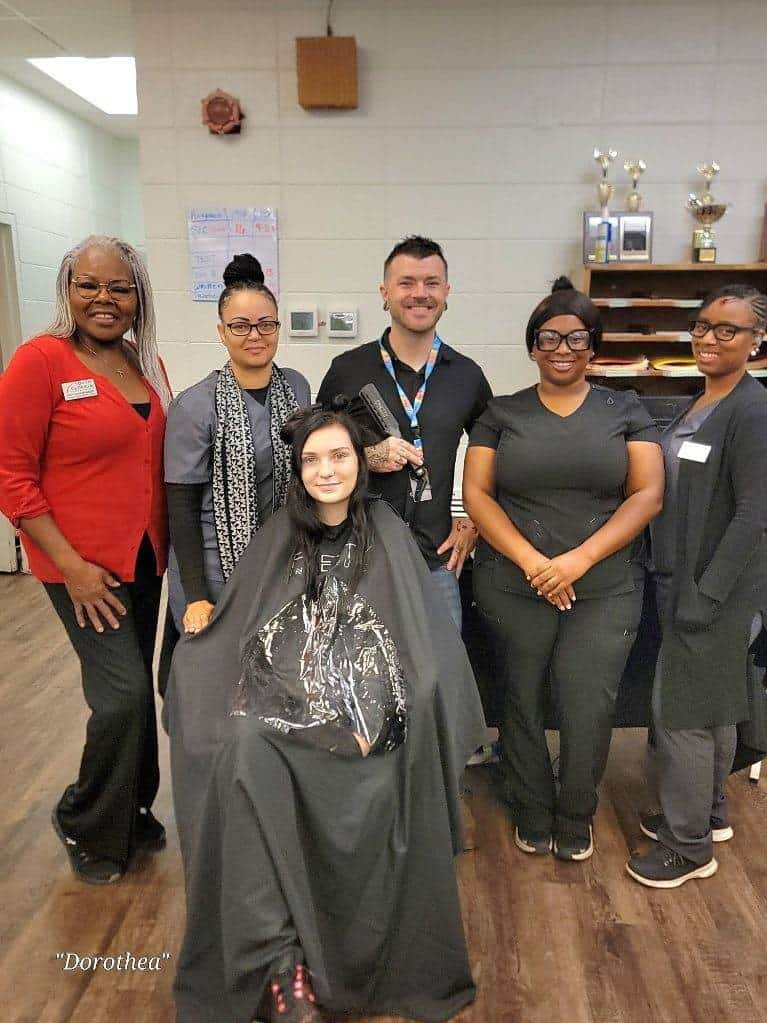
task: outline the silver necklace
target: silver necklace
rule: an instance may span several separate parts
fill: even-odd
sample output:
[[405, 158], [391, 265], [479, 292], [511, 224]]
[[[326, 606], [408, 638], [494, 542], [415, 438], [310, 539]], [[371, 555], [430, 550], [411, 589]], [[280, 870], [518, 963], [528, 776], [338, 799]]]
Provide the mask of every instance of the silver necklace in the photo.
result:
[[103, 363], [109, 371], [116, 373], [120, 379], [125, 379], [127, 375], [127, 369], [121, 369], [111, 366], [102, 354], [95, 351], [91, 348], [80, 338], [79, 341], [82, 347], [92, 356]]

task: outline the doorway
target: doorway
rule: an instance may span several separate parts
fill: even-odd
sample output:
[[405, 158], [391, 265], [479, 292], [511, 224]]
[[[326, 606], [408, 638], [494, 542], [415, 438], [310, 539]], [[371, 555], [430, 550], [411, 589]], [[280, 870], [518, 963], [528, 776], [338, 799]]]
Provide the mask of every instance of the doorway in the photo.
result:
[[[21, 342], [21, 333], [19, 299], [14, 245], [13, 222], [9, 215], [0, 212], [0, 372], [7, 366], [13, 353]], [[15, 531], [8, 520], [0, 513], [0, 572], [15, 572], [18, 568]]]

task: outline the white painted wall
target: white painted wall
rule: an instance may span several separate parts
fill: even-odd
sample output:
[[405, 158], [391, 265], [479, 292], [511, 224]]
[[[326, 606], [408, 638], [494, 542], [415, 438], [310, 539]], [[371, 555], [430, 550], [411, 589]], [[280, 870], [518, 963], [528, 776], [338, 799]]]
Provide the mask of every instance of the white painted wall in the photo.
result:
[[[360, 108], [350, 112], [306, 112], [297, 105], [294, 37], [324, 33], [325, 0], [133, 0], [139, 71], [141, 170], [148, 253], [157, 296], [163, 352], [176, 388], [188, 386], [223, 360], [215, 339], [215, 307], [190, 300], [184, 212], [189, 205], [254, 204], [279, 208], [282, 303], [308, 299], [321, 308], [347, 303], [360, 308], [360, 341], [375, 337], [385, 322], [376, 291], [384, 256], [395, 241], [413, 231], [433, 235], [446, 248], [454, 291], [441, 330], [446, 339], [479, 360], [498, 392], [514, 390], [532, 379], [522, 337], [527, 316], [555, 276], [580, 264], [581, 211], [594, 205], [597, 169], [590, 156], [595, 144], [617, 147], [621, 158], [642, 157], [649, 165], [640, 189], [656, 216], [655, 261], [687, 260], [693, 221], [684, 208], [685, 195], [699, 184], [694, 165], [713, 157], [723, 168], [714, 192], [734, 204], [718, 230], [720, 261], [755, 260], [765, 200], [767, 70], [764, 65], [767, 3], [703, 0], [523, 3], [512, 0], [335, 0], [333, 23], [336, 34], [355, 34], [359, 50]], [[241, 136], [212, 137], [200, 125], [199, 100], [217, 86], [238, 95], [247, 116]], [[281, 361], [306, 371], [315, 389], [338, 345], [326, 339], [282, 345]], [[613, 173], [619, 202], [629, 189], [621, 166]]]
[[138, 171], [138, 146], [136, 140], [116, 138], [7, 78], [0, 76], [0, 213], [13, 215], [20, 268], [21, 314], [22, 336], [26, 338], [44, 329], [52, 317], [55, 279], [60, 260], [67, 249], [92, 232], [119, 236], [143, 247], [143, 218]]

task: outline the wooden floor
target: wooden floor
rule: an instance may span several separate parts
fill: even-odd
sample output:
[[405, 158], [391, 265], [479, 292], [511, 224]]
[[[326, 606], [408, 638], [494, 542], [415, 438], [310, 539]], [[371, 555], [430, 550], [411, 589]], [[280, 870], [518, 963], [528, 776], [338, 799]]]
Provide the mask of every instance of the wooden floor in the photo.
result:
[[[650, 892], [630, 880], [623, 870], [628, 853], [640, 844], [635, 809], [642, 798], [642, 733], [617, 732], [596, 824], [596, 853], [585, 865], [525, 856], [514, 847], [508, 820], [490, 792], [487, 769], [471, 769], [466, 801], [471, 849], [458, 859], [461, 891], [478, 998], [458, 1019], [462, 1023], [753, 1023], [767, 1019], [767, 780], [755, 787], [741, 775], [729, 781], [736, 840], [717, 847], [719, 874], [675, 892]], [[169, 826], [169, 847], [115, 886], [100, 888], [80, 884], [71, 874], [49, 820], [52, 805], [76, 772], [86, 716], [75, 658], [38, 582], [26, 576], [0, 576], [0, 775], [4, 781], [0, 811], [0, 1020], [4, 1023], [149, 1023], [173, 1020], [171, 986], [184, 915], [181, 864], [173, 826], [167, 770], [167, 742], [161, 737], [164, 778], [155, 812]], [[155, 972], [65, 971], [56, 953], [169, 955]]]

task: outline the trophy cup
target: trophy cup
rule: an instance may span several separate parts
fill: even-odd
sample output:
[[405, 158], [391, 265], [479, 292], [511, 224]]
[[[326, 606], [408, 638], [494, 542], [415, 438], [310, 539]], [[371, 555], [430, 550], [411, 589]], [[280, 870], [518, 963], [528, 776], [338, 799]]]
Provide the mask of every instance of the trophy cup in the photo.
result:
[[598, 194], [600, 207], [606, 217], [610, 201], [614, 192], [614, 187], [608, 180], [608, 171], [611, 164], [617, 156], [617, 151], [610, 149], [603, 151], [595, 148], [593, 151], [593, 158], [600, 165], [602, 173], [598, 186]]
[[631, 212], [635, 212], [639, 211], [642, 200], [642, 196], [637, 191], [638, 182], [641, 175], [646, 169], [646, 165], [645, 160], [627, 160], [624, 164], [624, 169], [630, 176], [632, 183], [632, 189], [627, 198], [627, 209]]
[[711, 182], [721, 168], [716, 162], [697, 165], [697, 170], [704, 177], [705, 185], [703, 193], [699, 196], [695, 193], [689, 193], [686, 207], [702, 226], [693, 232], [692, 245], [694, 262], [716, 262], [716, 250], [714, 232], [710, 226], [723, 217], [728, 207], [728, 203], [720, 203], [715, 200], [710, 190]]
[[608, 172], [610, 165], [615, 159], [618, 151], [608, 148], [605, 152], [595, 148], [593, 152], [593, 158], [601, 167], [601, 177], [597, 188], [601, 212], [601, 219], [598, 223], [593, 255], [593, 261], [599, 263], [608, 263], [610, 259], [610, 251], [612, 239], [612, 226], [609, 216], [609, 203], [614, 192], [614, 186], [608, 181]]

